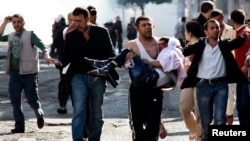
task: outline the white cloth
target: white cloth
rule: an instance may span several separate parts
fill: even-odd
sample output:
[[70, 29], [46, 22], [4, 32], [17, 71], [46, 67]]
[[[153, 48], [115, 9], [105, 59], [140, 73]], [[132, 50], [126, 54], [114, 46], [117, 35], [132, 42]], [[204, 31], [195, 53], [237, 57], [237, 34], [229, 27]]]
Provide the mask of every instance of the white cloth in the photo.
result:
[[141, 59], [147, 59], [149, 61], [155, 61], [155, 59], [154, 59], [150, 56], [149, 55], [145, 49], [142, 44], [139, 40], [140, 39], [136, 38], [135, 41], [138, 47], [140, 54]]
[[157, 58], [157, 59], [160, 63], [162, 67], [164, 72], [169, 72], [175, 70], [177, 70], [177, 84], [175, 84], [179, 87], [181, 86], [182, 82], [186, 77], [187, 76], [186, 71], [184, 68], [184, 63], [183, 65], [184, 57], [179, 49], [175, 47], [178, 46], [179, 42], [179, 40], [173, 37], [169, 38], [168, 47], [164, 48], [159, 54]]

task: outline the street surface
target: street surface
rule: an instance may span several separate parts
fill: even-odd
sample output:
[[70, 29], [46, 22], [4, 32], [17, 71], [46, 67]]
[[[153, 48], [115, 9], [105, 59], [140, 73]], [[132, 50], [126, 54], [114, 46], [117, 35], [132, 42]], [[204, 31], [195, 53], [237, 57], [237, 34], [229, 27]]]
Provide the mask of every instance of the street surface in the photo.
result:
[[[8, 96], [8, 81], [9, 77], [3, 73], [5, 60], [0, 48], [0, 127], [1, 125], [0, 134], [0, 141], [72, 141], [71, 134], [71, 126], [72, 110], [71, 101], [68, 101], [67, 107], [68, 113], [64, 115], [58, 114], [56, 110], [59, 106], [57, 96], [58, 91], [57, 87], [59, 79], [59, 71], [52, 65], [47, 65], [41, 60], [41, 70], [39, 74], [39, 91], [40, 99], [45, 115], [45, 125], [43, 129], [39, 129], [37, 128], [35, 115], [33, 111], [29, 106], [26, 101], [23, 101], [23, 109], [26, 120], [26, 126], [25, 133], [19, 134], [11, 134], [10, 131], [14, 126], [14, 122], [12, 112], [12, 108]], [[103, 108], [104, 114], [104, 125], [101, 140], [104, 141], [131, 141], [131, 132], [128, 117], [128, 94], [129, 80], [128, 73], [122, 67], [117, 69], [120, 76], [120, 81], [119, 86], [115, 89], [108, 85], [107, 91], [105, 95]], [[164, 99], [162, 115], [162, 119], [169, 135], [164, 139], [159, 139], [159, 141], [188, 141], [188, 132], [183, 121], [178, 108], [180, 94], [178, 89], [175, 89], [164, 93]]]

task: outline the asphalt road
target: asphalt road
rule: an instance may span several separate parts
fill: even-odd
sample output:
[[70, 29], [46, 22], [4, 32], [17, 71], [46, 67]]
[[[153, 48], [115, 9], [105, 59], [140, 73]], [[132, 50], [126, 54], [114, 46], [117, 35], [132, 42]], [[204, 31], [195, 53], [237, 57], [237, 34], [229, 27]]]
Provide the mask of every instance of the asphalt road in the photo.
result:
[[[34, 112], [29, 106], [26, 101], [22, 101], [24, 114], [26, 119], [26, 131], [22, 134], [11, 134], [10, 131], [14, 126], [12, 108], [8, 96], [8, 84], [9, 76], [4, 74], [4, 67], [6, 51], [6, 48], [0, 47], [0, 127], [1, 125], [0, 134], [0, 141], [72, 141], [71, 134], [71, 126], [72, 110], [71, 101], [69, 100], [67, 105], [68, 113], [64, 115], [59, 115], [56, 111], [59, 105], [57, 95], [58, 91], [59, 73], [57, 69], [52, 65], [46, 65], [43, 60], [40, 62], [41, 70], [39, 73], [39, 92], [41, 104], [45, 114], [45, 125], [43, 129], [38, 129], [36, 125], [36, 120]], [[109, 85], [105, 94], [103, 107], [104, 115], [104, 125], [102, 133], [101, 141], [132, 141], [128, 117], [128, 95], [129, 79], [128, 74], [123, 68], [117, 68], [120, 78], [120, 82], [116, 90]], [[179, 110], [179, 98], [180, 94], [178, 89], [175, 89], [168, 92], [164, 92], [164, 97], [162, 115], [162, 120], [168, 133], [167, 137], [163, 139], [159, 139], [159, 141], [184, 141], [188, 140], [188, 131], [185, 126]], [[234, 124], [238, 124], [237, 118]]]
[[[0, 141], [32, 141], [32, 139], [39, 141], [71, 141], [71, 128], [72, 108], [70, 100], [67, 105], [68, 110], [68, 114], [64, 115], [57, 114], [56, 109], [58, 108], [57, 91], [58, 93], [57, 87], [59, 76], [58, 70], [52, 65], [48, 66], [41, 60], [41, 70], [39, 73], [39, 90], [40, 100], [45, 113], [45, 127], [39, 130], [36, 126], [36, 119], [34, 113], [26, 102], [23, 100], [23, 108], [26, 120], [26, 132], [22, 134], [10, 134], [10, 131], [14, 126], [12, 111], [12, 107], [8, 98], [8, 75], [3, 74], [5, 58], [0, 59], [0, 123], [1, 127], [0, 134]], [[131, 141], [131, 131], [129, 126], [128, 113], [128, 92], [129, 80], [127, 72], [121, 68], [117, 68], [118, 72], [120, 75], [120, 82], [117, 88], [115, 89], [108, 85], [107, 91], [105, 95], [103, 108], [104, 114], [104, 124], [102, 136], [102, 141]], [[179, 91], [175, 89], [169, 92], [165, 92], [164, 97], [164, 102], [162, 114], [162, 119], [169, 135], [164, 139], [160, 139], [160, 141], [182, 141], [188, 139], [188, 134], [178, 108], [179, 96]]]

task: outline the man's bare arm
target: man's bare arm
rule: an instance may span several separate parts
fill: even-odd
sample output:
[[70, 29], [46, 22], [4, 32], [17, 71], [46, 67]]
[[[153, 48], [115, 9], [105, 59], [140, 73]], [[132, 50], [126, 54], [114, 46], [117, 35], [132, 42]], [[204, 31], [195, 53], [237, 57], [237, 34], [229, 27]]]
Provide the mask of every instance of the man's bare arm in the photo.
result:
[[147, 65], [158, 68], [162, 68], [162, 67], [159, 61], [149, 61], [146, 59], [142, 59], [143, 62]]

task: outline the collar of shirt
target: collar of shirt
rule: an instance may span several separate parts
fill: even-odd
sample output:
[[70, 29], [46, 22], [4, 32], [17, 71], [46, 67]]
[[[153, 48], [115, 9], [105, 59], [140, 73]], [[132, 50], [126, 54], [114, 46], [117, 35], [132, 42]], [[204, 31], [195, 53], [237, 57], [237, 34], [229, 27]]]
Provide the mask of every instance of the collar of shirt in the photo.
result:
[[242, 29], [242, 28], [246, 26], [244, 23], [243, 25], [242, 25], [235, 30], [238, 31]]
[[218, 43], [213, 47], [211, 47], [206, 41], [206, 45], [200, 62], [198, 69], [197, 77], [199, 78], [206, 79], [212, 79], [216, 78], [223, 77], [226, 75], [225, 64], [225, 62], [222, 55], [218, 45]]

